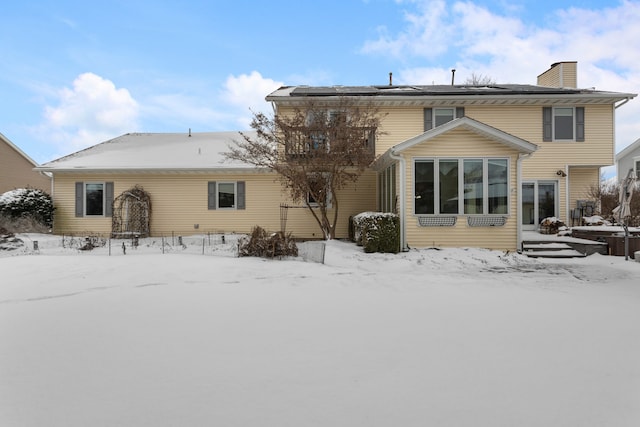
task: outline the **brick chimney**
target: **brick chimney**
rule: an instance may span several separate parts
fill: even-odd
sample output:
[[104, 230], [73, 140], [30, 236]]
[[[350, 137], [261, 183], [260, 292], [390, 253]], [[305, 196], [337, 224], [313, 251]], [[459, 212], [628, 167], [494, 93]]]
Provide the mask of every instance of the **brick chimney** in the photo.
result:
[[563, 62], [558, 62], [551, 65], [550, 69], [544, 72], [537, 77], [537, 85], [549, 87], [568, 88], [577, 88], [577, 61], [565, 61]]

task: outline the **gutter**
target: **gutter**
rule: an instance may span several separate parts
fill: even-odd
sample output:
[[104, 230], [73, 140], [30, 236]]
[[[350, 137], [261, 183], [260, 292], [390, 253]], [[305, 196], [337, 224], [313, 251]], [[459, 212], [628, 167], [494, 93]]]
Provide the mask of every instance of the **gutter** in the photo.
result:
[[400, 230], [400, 246], [402, 251], [406, 252], [410, 250], [406, 242], [406, 227], [405, 223], [406, 199], [406, 160], [395, 152], [395, 147], [392, 147], [389, 152], [389, 157], [394, 160], [397, 160], [400, 166], [399, 174], [400, 178], [399, 183], [400, 183], [399, 188], [400, 199], [399, 204]]

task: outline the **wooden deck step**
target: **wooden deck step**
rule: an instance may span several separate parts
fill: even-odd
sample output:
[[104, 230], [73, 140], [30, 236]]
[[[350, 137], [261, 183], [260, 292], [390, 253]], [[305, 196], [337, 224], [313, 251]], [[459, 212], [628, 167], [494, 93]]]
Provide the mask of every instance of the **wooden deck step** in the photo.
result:
[[564, 242], [554, 241], [524, 241], [522, 244], [522, 254], [526, 255], [533, 258], [573, 258], [584, 257], [587, 255], [579, 251], [570, 245]]

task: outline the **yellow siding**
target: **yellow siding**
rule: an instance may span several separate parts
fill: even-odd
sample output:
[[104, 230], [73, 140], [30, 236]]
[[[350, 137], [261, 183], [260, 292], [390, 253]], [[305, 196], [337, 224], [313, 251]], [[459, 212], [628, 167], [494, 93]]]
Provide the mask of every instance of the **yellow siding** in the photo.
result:
[[43, 190], [48, 193], [51, 193], [51, 180], [37, 172], [33, 171], [34, 165], [12, 147], [0, 139], [0, 194], [18, 188], [25, 188], [29, 187]]
[[422, 107], [402, 107], [390, 108], [388, 107], [380, 111], [383, 116], [381, 124], [381, 134], [376, 141], [376, 151], [379, 155], [383, 153], [393, 146], [399, 143], [421, 134], [424, 132], [424, 113]]
[[[135, 185], [140, 185], [150, 194], [152, 203], [151, 234], [157, 236], [172, 234], [187, 235], [211, 232], [248, 233], [254, 226], [258, 225], [270, 231], [280, 231], [280, 203], [287, 203], [287, 197], [274, 174], [209, 174], [167, 173], [169, 174], [77, 175], [57, 174], [55, 180], [55, 204], [56, 208], [54, 230], [55, 234], [95, 234], [108, 235], [111, 231], [111, 217], [87, 218], [75, 218], [75, 182], [114, 182], [114, 198]], [[339, 193], [339, 212], [337, 238], [348, 237], [348, 217], [363, 211], [375, 209], [375, 174], [369, 171], [360, 181]], [[246, 181], [246, 210], [207, 209], [207, 185], [208, 181], [226, 182]], [[307, 209], [289, 209], [286, 231], [291, 232], [297, 237], [321, 237], [320, 229]]]
[[570, 209], [576, 208], [577, 204], [577, 200], [592, 200], [595, 192], [597, 191], [599, 183], [599, 168], [591, 168], [583, 167], [581, 168], [570, 168], [569, 173], [570, 182], [569, 197], [569, 205]]
[[[517, 152], [503, 145], [489, 140], [467, 131], [458, 129], [407, 150], [404, 154], [406, 161], [407, 170], [405, 183], [407, 191], [406, 204], [406, 230], [407, 242], [410, 247], [479, 247], [504, 250], [515, 250], [517, 245], [517, 179], [516, 172]], [[470, 227], [467, 223], [467, 215], [457, 215], [456, 225], [451, 227], [423, 227], [418, 225], [418, 219], [413, 213], [413, 159], [421, 157], [489, 157], [509, 157], [510, 176], [509, 181], [509, 213], [506, 225], [497, 227]]]
[[573, 61], [570, 61], [553, 64], [551, 68], [538, 76], [538, 85], [550, 87], [554, 87], [577, 88], [577, 63]]

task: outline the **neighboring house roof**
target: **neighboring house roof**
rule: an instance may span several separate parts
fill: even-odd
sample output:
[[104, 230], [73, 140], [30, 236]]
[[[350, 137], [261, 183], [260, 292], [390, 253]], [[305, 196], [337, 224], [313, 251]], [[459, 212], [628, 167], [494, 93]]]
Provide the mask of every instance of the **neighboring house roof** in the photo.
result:
[[[229, 146], [243, 139], [240, 132], [205, 132], [201, 133], [129, 133], [86, 149], [44, 164], [36, 169], [54, 172], [76, 172], [80, 171], [93, 172], [133, 171], [137, 172], [148, 171], [237, 171], [259, 171], [255, 166], [235, 161], [226, 161], [223, 153], [229, 151]], [[251, 137], [256, 137], [256, 132], [242, 132]]]
[[464, 100], [466, 104], [473, 103], [481, 104], [504, 103], [512, 102], [521, 103], [525, 98], [528, 103], [547, 103], [551, 102], [560, 103], [564, 102], [571, 103], [578, 99], [585, 104], [612, 103], [633, 98], [637, 94], [602, 91], [591, 89], [557, 88], [533, 85], [506, 84], [482, 86], [458, 85], [424, 85], [420, 86], [412, 85], [399, 86], [395, 85], [383, 86], [336, 86], [318, 87], [300, 86], [282, 87], [266, 97], [267, 101], [288, 102], [297, 102], [312, 97], [375, 97], [376, 101], [381, 103], [402, 101], [407, 102], [451, 102]]
[[639, 138], [631, 144], [617, 154], [616, 153], [615, 160], [618, 161], [624, 158], [624, 157], [633, 152], [637, 149], [640, 148], [640, 138]]
[[34, 167], [39, 165], [38, 164], [18, 147], [14, 144], [6, 137], [1, 133], [0, 134], [0, 141], [4, 142], [5, 143], [14, 150], [26, 160], [34, 166]]

